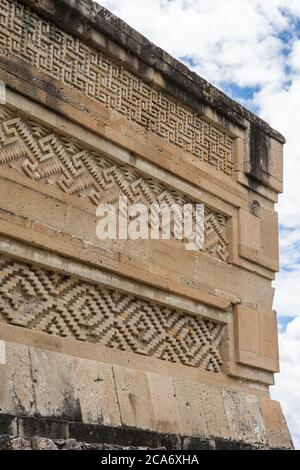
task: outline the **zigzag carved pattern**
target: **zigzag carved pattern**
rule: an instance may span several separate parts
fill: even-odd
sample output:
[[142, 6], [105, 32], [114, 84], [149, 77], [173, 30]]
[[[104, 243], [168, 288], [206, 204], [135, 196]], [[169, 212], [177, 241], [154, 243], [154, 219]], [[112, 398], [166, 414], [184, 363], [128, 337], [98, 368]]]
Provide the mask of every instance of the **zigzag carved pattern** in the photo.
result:
[[[86, 199], [95, 206], [105, 202], [113, 204], [118, 201], [119, 196], [125, 195], [130, 203], [142, 202], [147, 206], [153, 203], [182, 204], [192, 202], [186, 197], [176, 191], [169, 189], [152, 178], [145, 177], [127, 165], [120, 165], [98, 153], [83, 148], [75, 140], [60, 135], [34, 121], [28, 119], [11, 110], [6, 106], [1, 106], [0, 113], [0, 164], [12, 168], [32, 179], [56, 186], [65, 193]], [[204, 252], [223, 261], [228, 261], [228, 241], [226, 231], [227, 218], [205, 207], [205, 237]]]
[[20, 262], [4, 256], [0, 254], [0, 319], [4, 322], [65, 337], [69, 337], [100, 344], [113, 348], [145, 355], [210, 371], [219, 372], [221, 367], [220, 345], [224, 332], [224, 326], [214, 321], [192, 316], [170, 308], [112, 289], [87, 283], [77, 278], [44, 269], [37, 266]]
[[53, 24], [41, 18], [17, 0], [0, 0], [0, 53], [4, 55], [13, 55], [32, 65], [53, 78], [81, 92], [87, 96], [120, 113], [128, 119], [153, 132], [165, 140], [194, 155], [202, 161], [211, 165], [217, 170], [232, 176], [234, 157], [234, 140], [224, 131], [204, 120], [197, 114], [167, 94], [154, 88], [113, 60], [104, 54], [91, 48], [78, 39], [68, 34]]

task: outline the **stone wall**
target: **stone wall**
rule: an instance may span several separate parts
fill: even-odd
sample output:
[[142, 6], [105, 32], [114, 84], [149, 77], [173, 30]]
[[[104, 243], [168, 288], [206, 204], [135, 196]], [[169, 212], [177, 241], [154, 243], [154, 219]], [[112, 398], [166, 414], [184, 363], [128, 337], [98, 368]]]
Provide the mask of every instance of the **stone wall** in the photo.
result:
[[[5, 102], [0, 107], [0, 423], [3, 447], [58, 447], [84, 445], [159, 448], [291, 448], [291, 441], [279, 404], [269, 399], [269, 387], [278, 368], [277, 323], [273, 305], [272, 281], [278, 268], [278, 222], [274, 206], [282, 189], [282, 149], [284, 138], [259, 118], [240, 106], [97, 4], [86, 0], [0, 0], [0, 79], [5, 85]], [[187, 251], [181, 240], [99, 240], [96, 235], [96, 207], [101, 203], [115, 204], [122, 195], [132, 203], [204, 203], [205, 244], [196, 251]]]

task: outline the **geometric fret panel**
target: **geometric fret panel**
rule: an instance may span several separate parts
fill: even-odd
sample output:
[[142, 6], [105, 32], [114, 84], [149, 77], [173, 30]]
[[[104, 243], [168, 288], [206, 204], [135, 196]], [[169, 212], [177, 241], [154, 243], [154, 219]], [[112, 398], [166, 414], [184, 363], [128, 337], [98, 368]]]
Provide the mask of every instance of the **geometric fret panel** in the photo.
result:
[[107, 347], [131, 352], [203, 369], [213, 372], [220, 372], [222, 363], [220, 352], [220, 346], [224, 333], [224, 325], [179, 311], [117, 290], [86, 282], [74, 277], [45, 269], [32, 264], [24, 263], [0, 254], [0, 320], [7, 323], [64, 337], [69, 337], [84, 341], [101, 344]]
[[153, 87], [103, 53], [88, 46], [79, 39], [72, 36], [50, 22], [41, 18], [17, 0], [0, 0], [0, 54], [4, 55], [15, 56], [62, 83], [81, 92], [88, 97], [101, 103], [109, 109], [119, 112], [129, 120], [154, 133], [165, 140], [194, 155], [202, 161], [211, 165], [217, 170], [232, 176], [234, 157], [234, 139], [223, 130], [208, 122], [173, 97]]

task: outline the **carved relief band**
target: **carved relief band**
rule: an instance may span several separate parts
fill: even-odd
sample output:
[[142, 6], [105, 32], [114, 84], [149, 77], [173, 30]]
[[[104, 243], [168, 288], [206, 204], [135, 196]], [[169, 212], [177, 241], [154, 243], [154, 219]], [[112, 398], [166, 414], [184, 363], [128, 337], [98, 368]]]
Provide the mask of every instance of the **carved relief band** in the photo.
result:
[[[11, 110], [6, 106], [1, 106], [0, 113], [0, 166], [7, 166], [32, 179], [58, 187], [62, 191], [68, 194], [85, 199], [96, 208], [101, 203], [115, 204], [120, 196], [127, 196], [129, 203], [143, 202], [147, 206], [156, 203], [165, 203], [170, 206], [174, 204], [183, 204], [191, 202], [186, 196], [168, 188], [152, 178], [144, 176], [130, 166], [118, 164], [101, 154], [82, 147], [76, 140], [59, 134], [35, 121], [26, 118]], [[205, 243], [202, 251], [222, 261], [227, 261], [229, 256], [228, 251], [227, 220], [225, 216], [205, 207]]]
[[70, 337], [103, 345], [108, 347], [128, 351], [190, 366], [199, 367], [212, 372], [219, 372], [222, 364], [219, 347], [224, 334], [224, 325], [211, 320], [202, 319], [198, 316], [192, 316], [156, 303], [141, 299], [129, 294], [97, 285], [90, 284], [74, 277], [20, 262], [4, 256], [0, 254], [0, 320], [8, 323], [65, 337]]
[[12, 1], [0, 0], [0, 51], [2, 55], [12, 55], [19, 58], [59, 81], [83, 93], [87, 96], [120, 113], [144, 128], [153, 132], [167, 141], [198, 157], [201, 161], [206, 162], [219, 171], [231, 175], [234, 161], [234, 140], [226, 132], [206, 121], [181, 103], [165, 93], [156, 89], [101, 52], [95, 50], [51, 23], [42, 19], [17, 0]]

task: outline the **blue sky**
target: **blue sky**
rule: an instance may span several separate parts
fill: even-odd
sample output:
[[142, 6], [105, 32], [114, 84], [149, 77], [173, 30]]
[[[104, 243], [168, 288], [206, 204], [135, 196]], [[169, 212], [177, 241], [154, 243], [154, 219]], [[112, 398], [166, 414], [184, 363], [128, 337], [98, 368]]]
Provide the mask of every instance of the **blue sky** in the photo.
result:
[[274, 399], [281, 400], [296, 447], [300, 448], [300, 358], [300, 184], [300, 146], [298, 142], [300, 131], [300, 0], [150, 0], [100, 0], [101, 3], [155, 43], [185, 63], [192, 69], [266, 120], [286, 136], [284, 175], [285, 190], [279, 201], [281, 270], [275, 281], [276, 292], [274, 304], [279, 316], [279, 328], [281, 360], [281, 373], [276, 376], [276, 385], [271, 392]]

